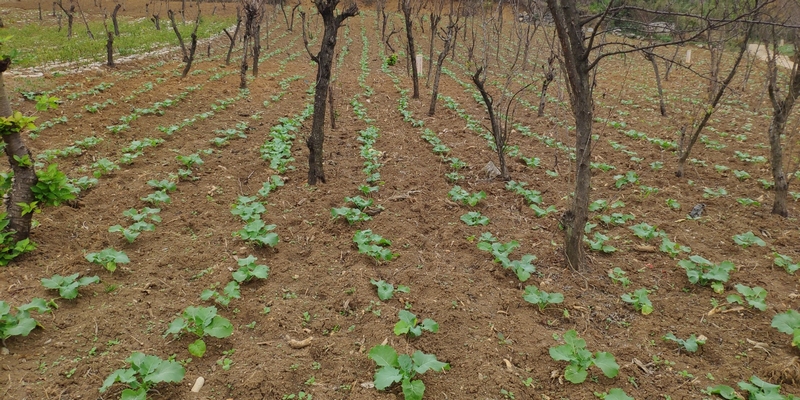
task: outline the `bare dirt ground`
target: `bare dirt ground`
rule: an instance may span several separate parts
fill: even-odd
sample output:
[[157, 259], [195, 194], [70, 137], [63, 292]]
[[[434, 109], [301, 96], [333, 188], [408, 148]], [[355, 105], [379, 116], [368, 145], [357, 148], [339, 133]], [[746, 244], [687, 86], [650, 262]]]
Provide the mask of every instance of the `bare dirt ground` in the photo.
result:
[[[760, 60], [764, 61], [768, 61], [770, 58], [770, 50], [763, 44], [753, 43], [748, 45], [748, 50], [749, 52], [757, 55]], [[779, 55], [776, 59], [776, 64], [781, 67], [787, 69], [792, 70], [795, 64], [787, 56]]]
[[[99, 180], [98, 186], [82, 193], [77, 205], [43, 209], [32, 238], [40, 247], [0, 270], [0, 298], [18, 307], [35, 297], [54, 298], [38, 281], [56, 274], [98, 275], [103, 282], [83, 289], [76, 301], [55, 300], [60, 307], [51, 314], [35, 315], [42, 325], [28, 336], [10, 338], [0, 359], [0, 399], [119, 398], [121, 384], [100, 395], [101, 382], [135, 350], [186, 362], [186, 377], [180, 385], [158, 385], [151, 399], [281, 399], [304, 390], [318, 399], [401, 399], [398, 386], [382, 393], [369, 386], [376, 368], [366, 353], [384, 341], [403, 353], [423, 350], [452, 365], [448, 372], [422, 374], [429, 399], [589, 399], [616, 386], [637, 399], [690, 399], [706, 397], [701, 390], [720, 383], [733, 385], [754, 375], [783, 385], [783, 393], [800, 393], [791, 338], [769, 327], [774, 314], [798, 307], [799, 279], [773, 264], [773, 251], [800, 260], [797, 202], [790, 202], [790, 220], [769, 214], [772, 195], [757, 179], [771, 180], [767, 164], [740, 161], [735, 152], [767, 157], [768, 109], [762, 95], [763, 65], [755, 66], [749, 83], [740, 82], [710, 123], [705, 144], [698, 144], [684, 179], [674, 178], [675, 153], [624, 134], [632, 130], [675, 142], [680, 126], [701, 110], [705, 84], [692, 73], [676, 70], [665, 84], [669, 117], [659, 116], [651, 66], [638, 56], [614, 57], [600, 67], [596, 109], [596, 162], [616, 167], [610, 171], [594, 170], [592, 198], [624, 202], [624, 207], [592, 213], [592, 221], [618, 250], [612, 254], [590, 252], [591, 271], [582, 275], [565, 268], [560, 220], [574, 186], [568, 152], [554, 143], [574, 143], [567, 94], [562, 82], [552, 87], [544, 119], [520, 104], [515, 119], [538, 136], [513, 135], [510, 142], [520, 150], [510, 163], [512, 178], [542, 193], [542, 208], [553, 205], [557, 211], [541, 218], [501, 181], [484, 179], [483, 166], [497, 159], [485, 139], [466, 127], [465, 114], [487, 126], [485, 111], [466, 88], [449, 76], [442, 76], [441, 94], [458, 103], [462, 116], [440, 103], [435, 117], [426, 117], [430, 92], [408, 102], [408, 110], [468, 165], [459, 184], [470, 192], [484, 191], [488, 196], [474, 208], [450, 201], [449, 167], [399, 111], [400, 89], [411, 88], [402, 59], [385, 74], [374, 13], [365, 12], [340, 31], [335, 83], [337, 128], [326, 132], [326, 184], [308, 187], [304, 140], [311, 122], [303, 123], [291, 149], [293, 169], [281, 175], [287, 184], [265, 198], [264, 222], [275, 225], [281, 242], [273, 249], [253, 247], [233, 236], [243, 222], [229, 211], [240, 195], [253, 196], [274, 173], [259, 152], [279, 119], [298, 115], [312, 99], [306, 93], [317, 71], [309, 62], [298, 30], [287, 33], [281, 19], [271, 19], [266, 58], [246, 97], [169, 136], [158, 130], [212, 110], [212, 103], [237, 96], [238, 65], [224, 65], [224, 42], [197, 61], [189, 78], [179, 79], [180, 54], [123, 64], [114, 70], [10, 82], [11, 89], [52, 88], [64, 102], [58, 110], [39, 114], [39, 124], [65, 115], [69, 122], [52, 126], [27, 142], [35, 154], [65, 147], [91, 135], [104, 141], [79, 155], [54, 160], [70, 178], [91, 175], [91, 165], [104, 157], [116, 161], [133, 139], [164, 138], [165, 142]], [[241, 298], [218, 310], [235, 325], [232, 337], [208, 340], [208, 354], [188, 361], [187, 345], [195, 338], [163, 336], [170, 322], [189, 305], [213, 305], [198, 298], [204, 289], [226, 285], [240, 258], [252, 255], [271, 268], [268, 279], [242, 285]], [[181, 181], [161, 211], [162, 222], [130, 244], [108, 227], [126, 222], [122, 211], [148, 205], [139, 199], [153, 192], [146, 182], [169, 177], [183, 167], [175, 157], [213, 148], [194, 171], [195, 180]], [[629, 226], [643, 221], [658, 227], [672, 239], [713, 262], [732, 261], [737, 266], [722, 294], [690, 283], [678, 262], [632, 234]], [[371, 125], [380, 130], [374, 149], [381, 152], [380, 189], [372, 198], [385, 209], [370, 221], [351, 226], [329, 214], [367, 182], [357, 133]], [[610, 351], [621, 366], [619, 376], [609, 380], [594, 367], [587, 382], [576, 386], [561, 378], [566, 363], [553, 361], [548, 352], [570, 328], [576, 330], [591, 351]], [[521, 244], [511, 258], [535, 254], [536, 274], [524, 284], [475, 245], [483, 232]], [[397, 260], [379, 263], [358, 252], [351, 238], [359, 229], [370, 229], [391, 241]], [[399, 310], [405, 309], [438, 322], [441, 330], [412, 339], [392, 334]], [[106, 129], [131, 111], [171, 98], [195, 85], [203, 85], [161, 115], [142, 116], [116, 135]], [[767, 311], [727, 304], [725, 299], [738, 283], [767, 289]], [[132, 260], [111, 274], [83, 256], [109, 247], [124, 250]], [[541, 311], [521, 298], [526, 284], [564, 294], [564, 302]], [[619, 299], [621, 294], [648, 287], [655, 311], [646, 317]], [[670, 331], [680, 338], [703, 334], [709, 339], [698, 353], [688, 353], [661, 338]], [[382, 303], [369, 279], [410, 286], [410, 293]], [[240, 123], [247, 123], [246, 136], [217, 149], [209, 140]], [[457, 61], [445, 65], [462, 82], [468, 82], [464, 48], [459, 46]], [[633, 214], [636, 220], [621, 226], [604, 226], [597, 217], [613, 213]], [[767, 243], [742, 249], [731, 236], [752, 231]], [[479, 211], [491, 220], [488, 226], [466, 226], [459, 218], [469, 211]], [[614, 175], [636, 171], [640, 184], [616, 189]], [[626, 271], [632, 285], [623, 288], [606, 275], [614, 266]], [[707, 205], [703, 217], [691, 221], [685, 216], [697, 202]], [[101, 93], [67, 98], [102, 83], [115, 84]], [[14, 92], [15, 108], [32, 114], [33, 105]], [[94, 114], [84, 107], [109, 99], [117, 102]], [[188, 392], [198, 375], [207, 380], [199, 395]], [[355, 114], [352, 99], [364, 105], [369, 124]], [[727, 196], [704, 198], [705, 189], [725, 188]], [[310, 346], [294, 349], [287, 340], [313, 338]], [[538, 105], [536, 88], [522, 93], [523, 100]], [[365, 76], [359, 84], [361, 54], [366, 45]], [[540, 158], [540, 168], [528, 167], [521, 157]], [[731, 171], [746, 170], [752, 177], [740, 182]], [[542, 80], [540, 67], [524, 77], [538, 82]], [[759, 206], [741, 206], [741, 197], [759, 201]], [[678, 211], [667, 206], [667, 198], [681, 203]], [[418, 33], [424, 49], [431, 35]], [[233, 362], [227, 370], [222, 368], [225, 356]], [[502, 80], [491, 70], [489, 82]], [[641, 185], [659, 189], [649, 194]]]

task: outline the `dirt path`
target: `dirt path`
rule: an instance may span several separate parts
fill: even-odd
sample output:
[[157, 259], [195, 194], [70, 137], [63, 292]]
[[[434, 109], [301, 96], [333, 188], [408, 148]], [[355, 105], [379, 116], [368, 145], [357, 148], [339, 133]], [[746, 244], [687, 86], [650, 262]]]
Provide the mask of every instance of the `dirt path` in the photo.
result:
[[[769, 57], [769, 53], [767, 47], [761, 44], [757, 43], [748, 44], [748, 51], [755, 54], [762, 60], [767, 61]], [[779, 55], [776, 61], [778, 66], [788, 69], [793, 69], [794, 63], [787, 56]]]

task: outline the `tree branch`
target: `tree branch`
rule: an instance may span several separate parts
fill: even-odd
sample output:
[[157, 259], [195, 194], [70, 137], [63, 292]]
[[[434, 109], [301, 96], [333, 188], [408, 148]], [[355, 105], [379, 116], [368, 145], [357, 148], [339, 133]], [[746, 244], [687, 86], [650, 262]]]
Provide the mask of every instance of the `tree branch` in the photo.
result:
[[315, 55], [310, 51], [307, 37], [306, 32], [306, 25], [305, 12], [301, 11], [300, 13], [302, 25], [302, 34], [304, 46], [306, 50], [312, 61], [319, 64], [319, 54]]

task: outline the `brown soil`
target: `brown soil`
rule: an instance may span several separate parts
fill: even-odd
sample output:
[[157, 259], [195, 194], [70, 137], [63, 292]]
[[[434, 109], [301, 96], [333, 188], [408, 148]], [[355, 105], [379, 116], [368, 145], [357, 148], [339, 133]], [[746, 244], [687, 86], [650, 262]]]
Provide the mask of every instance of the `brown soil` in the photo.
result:
[[[42, 328], [5, 342], [10, 354], [0, 356], [0, 399], [118, 398], [121, 384], [100, 396], [101, 382], [134, 351], [185, 360], [191, 337], [162, 337], [169, 323], [188, 305], [212, 305], [199, 299], [202, 290], [229, 282], [238, 257], [253, 255], [271, 268], [268, 280], [242, 285], [242, 298], [218, 309], [236, 328], [229, 339], [208, 339], [208, 354], [188, 363], [183, 384], [157, 386], [151, 398], [275, 399], [304, 390], [319, 399], [386, 399], [403, 397], [398, 386], [384, 393], [368, 387], [376, 366], [366, 355], [370, 348], [385, 341], [406, 354], [419, 349], [451, 364], [450, 372], [423, 374], [428, 399], [502, 399], [502, 389], [521, 399], [594, 399], [593, 393], [619, 386], [636, 399], [702, 398], [701, 389], [721, 383], [733, 385], [752, 376], [785, 380], [783, 393], [799, 393], [790, 337], [769, 327], [774, 314], [797, 307], [798, 279], [772, 265], [772, 251], [800, 260], [798, 220], [770, 215], [771, 195], [755, 179], [771, 180], [767, 164], [746, 164], [733, 157], [736, 150], [764, 156], [769, 112], [760, 94], [761, 66], [756, 66], [746, 91], [737, 91], [715, 116], [706, 135], [728, 146], [717, 152], [698, 143], [693, 156], [707, 165], [689, 165], [685, 179], [674, 178], [675, 155], [643, 140], [633, 140], [602, 123], [596, 123], [595, 161], [616, 165], [616, 170], [594, 174], [592, 198], [625, 201], [619, 212], [635, 214], [635, 222], [619, 227], [597, 227], [618, 250], [611, 255], [589, 252], [590, 272], [581, 274], [566, 269], [558, 220], [574, 187], [568, 155], [533, 138], [514, 135], [511, 140], [525, 157], [541, 157], [542, 167], [533, 170], [514, 157], [510, 165], [512, 177], [543, 193], [544, 206], [557, 206], [558, 212], [538, 219], [520, 196], [505, 189], [505, 182], [484, 179], [483, 165], [496, 159], [485, 140], [466, 128], [464, 120], [440, 103], [435, 117], [427, 118], [429, 93], [409, 102], [410, 110], [469, 166], [460, 185], [471, 192], [482, 190], [488, 195], [475, 209], [448, 200], [448, 168], [397, 111], [399, 94], [389, 76], [381, 72], [373, 12], [348, 21], [349, 34], [342, 30], [337, 50], [348, 44], [349, 51], [336, 71], [337, 129], [326, 132], [326, 184], [308, 188], [305, 139], [311, 120], [302, 127], [292, 149], [294, 169], [282, 176], [288, 183], [267, 197], [264, 221], [277, 226], [280, 242], [274, 249], [252, 247], [231, 235], [244, 224], [229, 211], [239, 195], [253, 196], [274, 173], [258, 153], [278, 119], [298, 114], [309, 100], [305, 92], [316, 76], [296, 31], [276, 40], [264, 53], [286, 47], [261, 65], [261, 76], [250, 82], [250, 96], [169, 137], [156, 130], [209, 110], [214, 101], [237, 95], [238, 67], [201, 56], [185, 80], [174, 75], [183, 68], [177, 51], [161, 66], [144, 70], [158, 60], [148, 60], [88, 75], [49, 76], [36, 82], [9, 79], [11, 88], [54, 87], [70, 82], [83, 84], [53, 94], [65, 100], [58, 110], [39, 114], [39, 122], [63, 115], [70, 119], [27, 141], [34, 154], [63, 147], [93, 134], [105, 141], [79, 156], [55, 160], [69, 177], [87, 176], [90, 165], [100, 158], [118, 159], [131, 140], [158, 137], [167, 140], [82, 193], [77, 206], [45, 207], [32, 237], [39, 247], [0, 270], [0, 298], [18, 307], [36, 297], [54, 298], [39, 282], [40, 278], [76, 273], [101, 276], [102, 283], [82, 289], [76, 301], [56, 300], [60, 308], [38, 318]], [[675, 70], [665, 86], [670, 117], [659, 116], [650, 66], [636, 55], [604, 61], [598, 77], [596, 116], [624, 123], [652, 137], [676, 140], [676, 130], [698, 110], [690, 100], [704, 98], [703, 82], [690, 72]], [[357, 195], [365, 177], [356, 133], [368, 126], [354, 115], [350, 100], [363, 90], [358, 84], [362, 23], [369, 38], [369, 74], [365, 81], [376, 93], [359, 99], [381, 134], [373, 148], [383, 152], [382, 184], [374, 199], [386, 209], [370, 221], [353, 226], [330, 218], [330, 208], [344, 206], [344, 197]], [[643, 244], [627, 226], [644, 221], [665, 231], [671, 239], [715, 262], [730, 260], [737, 265], [723, 295], [689, 283], [683, 269], [663, 253], [636, 251]], [[107, 227], [126, 223], [122, 211], [147, 205], [139, 199], [153, 191], [145, 182], [165, 178], [183, 168], [174, 157], [215, 148], [194, 171], [197, 181], [180, 181], [154, 232], [145, 232], [131, 245]], [[560, 343], [553, 336], [575, 328], [591, 350], [612, 352], [621, 366], [619, 376], [609, 380], [594, 367], [587, 382], [576, 386], [560, 379], [566, 363], [553, 361], [547, 349]], [[520, 107], [515, 118], [533, 131], [568, 144], [575, 140], [565, 127], [573, 124], [564, 85], [552, 86], [546, 119]], [[537, 273], [525, 284], [477, 248], [474, 238], [484, 232], [522, 244], [511, 257], [536, 254]], [[714, 298], [723, 306], [737, 283], [763, 287], [769, 291], [765, 313], [752, 309], [708, 315]], [[204, 85], [162, 116], [144, 116], [131, 123], [131, 129], [114, 136], [105, 129], [134, 108], [146, 107], [198, 84]], [[370, 229], [388, 239], [399, 258], [378, 264], [355, 249], [352, 238], [358, 229]], [[399, 309], [438, 321], [441, 331], [410, 340], [392, 333]], [[84, 255], [109, 247], [124, 250], [132, 261], [113, 274], [85, 260]], [[474, 118], [483, 119], [485, 112], [462, 86], [443, 75], [441, 93], [454, 99]], [[565, 302], [542, 311], [521, 299], [525, 285], [564, 294]], [[655, 312], [645, 317], [620, 300], [620, 295], [644, 287], [650, 289]], [[231, 128], [241, 121], [251, 123], [246, 137], [219, 149], [209, 144], [215, 130]], [[684, 339], [692, 334], [708, 336], [708, 343], [695, 355], [661, 339], [669, 331]], [[410, 286], [411, 292], [381, 303], [370, 278]], [[637, 188], [615, 189], [613, 176], [633, 169], [642, 184], [660, 189], [647, 197]], [[743, 249], [734, 244], [731, 236], [749, 231], [763, 238], [768, 246]], [[492, 220], [487, 227], [467, 227], [458, 217], [476, 209]], [[301, 74], [284, 97], [265, 108], [263, 103], [279, 90], [279, 80]], [[87, 89], [104, 81], [115, 85], [101, 94], [66, 101], [68, 94]], [[605, 276], [612, 267], [625, 269], [633, 284], [625, 289]], [[716, 173], [717, 164], [748, 171], [753, 178], [740, 183], [731, 172]], [[637, 163], [608, 145], [608, 139], [622, 143], [644, 160]], [[83, 106], [108, 99], [118, 102], [94, 115]], [[391, 70], [401, 78], [401, 88], [411, 88], [402, 59]], [[689, 209], [704, 201], [707, 209], [700, 220], [686, 220]], [[727, 188], [726, 197], [703, 199], [703, 188]], [[126, 103], [121, 101], [149, 81], [156, 87]], [[16, 109], [33, 113], [32, 104], [13, 93]], [[314, 337], [310, 346], [294, 350], [287, 340]], [[207, 380], [199, 396], [188, 392], [198, 375]], [[233, 365], [225, 372], [217, 362], [231, 348]], [[273, 39], [286, 31], [281, 19], [270, 24]], [[760, 199], [761, 207], [746, 207], [735, 202], [739, 198]], [[300, 51], [278, 76], [281, 59]], [[225, 44], [219, 41], [211, 57], [224, 57]], [[538, 105], [537, 90], [530, 90], [522, 98]], [[673, 212], [664, 201], [675, 198], [683, 207]], [[235, 72], [219, 80], [208, 81], [217, 72]], [[458, 64], [446, 66], [468, 81]], [[662, 160], [664, 168], [654, 172], [648, 164]], [[790, 216], [800, 213], [796, 202], [790, 202]], [[418, 35], [425, 49], [429, 35]], [[767, 344], [755, 348], [748, 340]]]

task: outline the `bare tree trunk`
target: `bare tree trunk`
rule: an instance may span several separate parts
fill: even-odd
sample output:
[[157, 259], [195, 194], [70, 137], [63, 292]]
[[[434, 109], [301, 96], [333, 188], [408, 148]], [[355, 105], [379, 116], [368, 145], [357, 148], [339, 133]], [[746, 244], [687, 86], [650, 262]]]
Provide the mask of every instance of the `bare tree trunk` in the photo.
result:
[[[13, 183], [7, 205], [7, 212], [9, 220], [8, 230], [15, 231], [14, 240], [19, 241], [27, 239], [30, 235], [32, 212], [24, 213], [21, 204], [29, 205], [36, 200], [31, 189], [38, 181], [33, 164], [33, 156], [23, 142], [19, 131], [15, 129], [10, 132], [3, 132], [2, 136], [6, 145], [5, 150], [12, 170], [14, 174]], [[6, 93], [3, 75], [10, 65], [10, 58], [0, 59], [0, 117], [12, 117], [12, 112], [9, 100]]]
[[41, 2], [39, 2], [38, 5], [38, 17], [41, 22], [43, 20], [42, 15], [42, 11]]
[[[795, 102], [800, 94], [800, 57], [795, 57], [791, 73], [789, 78], [788, 91], [782, 99], [777, 83], [778, 76], [776, 58], [778, 57], [777, 50], [777, 43], [773, 43], [773, 53], [768, 61], [768, 91], [770, 100], [773, 107], [773, 118], [770, 124], [768, 132], [770, 144], [770, 157], [771, 171], [773, 176], [775, 192], [772, 213], [788, 218], [787, 199], [789, 182], [783, 168], [783, 150], [781, 142], [781, 136], [785, 131], [786, 124]], [[773, 30], [773, 41], [776, 42], [775, 32]]]
[[174, 18], [174, 14], [172, 10], [168, 10], [168, 17], [171, 21], [172, 27], [177, 38], [183, 54], [183, 62], [188, 62], [189, 58], [187, 50]]
[[437, 28], [439, 23], [441, 19], [441, 11], [437, 15], [433, 12], [430, 13], [430, 29], [431, 35], [429, 50], [428, 66], [426, 76], [426, 86], [430, 84], [430, 80], [434, 57], [434, 46], [437, 32]]
[[110, 67], [115, 67], [115, 64], [113, 60], [113, 46], [114, 38], [113, 34], [109, 31], [107, 33], [106, 51], [107, 49], [107, 66]]
[[293, 25], [296, 11], [300, 6], [301, 4], [299, 0], [298, 3], [295, 5], [293, 7], [291, 11], [291, 19], [289, 25], [289, 29], [288, 29], [290, 32], [293, 31]]
[[235, 46], [237, 34], [238, 34], [242, 21], [239, 9], [237, 7], [237, 25], [232, 36], [227, 30], [228, 29], [223, 29], [223, 32], [229, 37], [230, 43], [226, 58], [226, 65], [229, 65], [232, 51], [234, 46]]
[[412, 98], [417, 99], [419, 98], [419, 82], [417, 66], [415, 61], [416, 53], [414, 42], [412, 27], [413, 22], [411, 12], [411, 0], [403, 0], [402, 9], [404, 16], [407, 36], [408, 58], [411, 65], [413, 88], [413, 93]]
[[154, 23], [156, 30], [160, 30], [161, 29], [160, 24], [160, 13], [157, 13], [152, 15], [151, 21]]
[[[438, 97], [438, 91], [441, 73], [444, 61], [446, 58], [450, 50], [450, 46], [452, 42], [454, 29], [454, 25], [452, 23], [447, 29], [446, 34], [440, 37], [444, 42], [442, 51], [438, 55], [436, 67], [436, 71], [434, 75], [434, 79], [431, 98], [431, 102], [428, 113], [429, 116], [434, 116]], [[435, 29], [431, 32], [435, 33]], [[432, 36], [432, 42], [434, 37], [436, 36]]]
[[79, 2], [75, 1], [78, 7], [78, 10], [81, 16], [83, 21], [86, 28], [87, 35], [88, 35], [90, 39], [94, 39], [94, 36], [90, 29], [84, 13], [83, 12]]
[[544, 79], [542, 83], [542, 87], [540, 95], [540, 99], [537, 113], [537, 117], [543, 117], [546, 104], [546, 98], [547, 90], [552, 81], [553, 81], [555, 72], [554, 63], [556, 57], [554, 53], [551, 52], [551, 54], [548, 60], [548, 68], [545, 73]]
[[115, 7], [111, 15], [114, 29], [114, 35], [118, 37], [120, 36], [118, 24], [117, 15], [117, 14], [119, 10], [122, 6], [118, 3]]
[[329, 103], [328, 105], [331, 122], [331, 129], [334, 130], [336, 129], [336, 115], [334, 101], [334, 97], [333, 82], [332, 82], [328, 89], [328, 99]]
[[68, 30], [67, 37], [70, 38], [72, 37], [72, 30], [74, 17], [75, 7], [73, 4], [70, 8], [69, 11], [64, 8], [61, 1], [58, 2], [53, 4], [57, 4], [68, 18]]
[[491, 125], [492, 133], [494, 138], [494, 142], [499, 159], [499, 168], [501, 172], [501, 177], [504, 181], [510, 179], [507, 168], [505, 158], [505, 149], [507, 141], [507, 130], [502, 128], [499, 120], [500, 116], [496, 115], [495, 105], [492, 97], [484, 88], [485, 78], [481, 78], [484, 69], [480, 67], [471, 79], [481, 94], [487, 109]]
[[197, 45], [197, 35], [196, 33], [198, 29], [200, 21], [200, 9], [198, 6], [198, 13], [195, 22], [195, 26], [191, 35], [191, 45], [187, 61], [184, 69], [182, 73], [182, 77], [185, 78], [188, 74], [191, 68], [193, 61]]
[[258, 71], [260, 52], [261, 48], [260, 41], [260, 28], [262, 22], [258, 21], [255, 26], [254, 30], [253, 41], [254, 42], [253, 47], [253, 63], [252, 74], [254, 77], [258, 77], [259, 71]]
[[746, 33], [740, 47], [738, 55], [733, 66], [725, 80], [717, 85], [717, 91], [706, 109], [702, 120], [695, 130], [689, 141], [688, 145], [684, 148], [685, 131], [682, 133], [680, 142], [678, 167], [675, 173], [676, 177], [682, 177], [684, 172], [684, 165], [690, 154], [692, 148], [696, 142], [701, 132], [704, 128], [715, 110], [725, 91], [735, 75], [745, 52], [747, 48], [747, 44], [754, 26], [750, 24], [747, 29]]
[[591, 187], [591, 171], [590, 166], [592, 146], [592, 132], [593, 110], [592, 88], [589, 74], [591, 69], [588, 58], [589, 54], [583, 36], [579, 13], [574, 1], [547, 0], [548, 7], [553, 17], [562, 50], [564, 66], [570, 87], [570, 98], [576, 123], [576, 137], [575, 184], [574, 197], [570, 207], [560, 219], [565, 232], [565, 252], [567, 263], [572, 269], [583, 271], [588, 269], [585, 262], [585, 252], [583, 243], [584, 229], [587, 221]]
[[643, 51], [645, 59], [649, 61], [653, 67], [655, 78], [656, 80], [660, 103], [660, 112], [662, 116], [666, 116], [666, 111], [661, 80], [658, 68], [657, 62], [652, 50]]
[[246, 74], [248, 67], [248, 53], [250, 46], [250, 42], [253, 32], [253, 25], [258, 14], [258, 5], [253, 1], [245, 1], [243, 7], [244, 21], [243, 54], [240, 72], [240, 83], [239, 88], [244, 90], [247, 86], [247, 81]]
[[305, 14], [301, 13], [303, 29], [303, 38], [306, 49], [311, 57], [318, 65], [315, 90], [314, 108], [311, 132], [306, 142], [309, 152], [309, 162], [308, 185], [316, 185], [318, 181], [326, 182], [323, 166], [324, 125], [325, 119], [326, 103], [330, 81], [332, 65], [339, 26], [348, 18], [358, 14], [358, 6], [352, 2], [341, 14], [333, 15], [339, 0], [315, 0], [316, 7], [323, 20], [324, 30], [320, 50], [316, 55], [311, 54], [305, 32]]
[[681, 47], [676, 45], [675, 47], [675, 51], [671, 59], [665, 62], [666, 66], [665, 67], [665, 74], [664, 79], [665, 81], [669, 81], [669, 75], [674, 64], [674, 62], [677, 57], [680, 48]]

